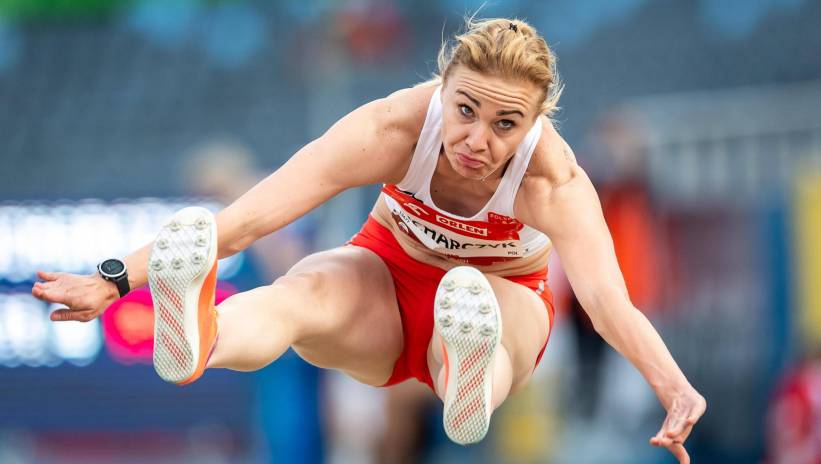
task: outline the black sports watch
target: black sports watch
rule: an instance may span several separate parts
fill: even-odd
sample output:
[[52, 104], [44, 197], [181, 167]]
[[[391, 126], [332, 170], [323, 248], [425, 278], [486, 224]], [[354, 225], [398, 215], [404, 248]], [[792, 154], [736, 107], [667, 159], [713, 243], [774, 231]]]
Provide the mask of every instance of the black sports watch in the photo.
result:
[[103, 279], [115, 283], [118, 289], [120, 297], [125, 296], [130, 290], [130, 286], [128, 282], [127, 269], [125, 263], [118, 259], [113, 258], [103, 261], [97, 265], [97, 270]]

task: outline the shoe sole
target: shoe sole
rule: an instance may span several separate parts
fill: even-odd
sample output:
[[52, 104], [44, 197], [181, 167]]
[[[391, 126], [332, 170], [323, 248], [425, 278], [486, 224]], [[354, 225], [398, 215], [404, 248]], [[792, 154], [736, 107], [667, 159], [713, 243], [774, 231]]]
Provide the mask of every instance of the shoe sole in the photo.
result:
[[154, 343], [153, 362], [156, 372], [165, 381], [181, 384], [194, 380], [202, 372], [210, 346], [205, 346], [212, 342], [200, 336], [208, 326], [214, 302], [214, 290], [216, 279], [217, 232], [214, 217], [206, 208], [188, 207], [177, 212], [163, 227], [154, 243], [148, 265], [148, 279], [154, 305]]
[[502, 321], [498, 303], [489, 282], [482, 273], [471, 267], [461, 266], [452, 269], [445, 274], [437, 290], [434, 309], [435, 326], [441, 339], [447, 367], [443, 422], [446, 434], [452, 441], [464, 445], [481, 441], [487, 433], [491, 414], [492, 372], [491, 365], [495, 353], [501, 341]]

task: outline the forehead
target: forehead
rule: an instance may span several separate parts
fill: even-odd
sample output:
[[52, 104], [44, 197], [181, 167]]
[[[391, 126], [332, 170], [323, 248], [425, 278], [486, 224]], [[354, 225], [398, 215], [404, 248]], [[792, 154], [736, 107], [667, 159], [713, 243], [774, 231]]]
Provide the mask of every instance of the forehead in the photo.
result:
[[443, 93], [452, 98], [460, 95], [456, 90], [461, 90], [477, 100], [483, 105], [489, 105], [500, 108], [517, 109], [526, 114], [538, 108], [538, 100], [541, 93], [537, 87], [531, 82], [524, 80], [505, 78], [484, 74], [460, 67], [449, 76]]

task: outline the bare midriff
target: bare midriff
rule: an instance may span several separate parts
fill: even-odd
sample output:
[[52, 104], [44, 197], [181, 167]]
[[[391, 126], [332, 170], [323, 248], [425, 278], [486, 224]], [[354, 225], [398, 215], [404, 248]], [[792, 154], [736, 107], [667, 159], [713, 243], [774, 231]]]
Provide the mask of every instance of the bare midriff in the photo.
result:
[[[431, 250], [401, 231], [393, 219], [383, 197], [385, 193], [381, 193], [370, 214], [379, 223], [390, 230], [400, 245], [407, 254], [418, 261], [447, 270], [465, 263]], [[479, 270], [485, 273], [501, 276], [525, 275], [545, 270], [552, 245], [549, 245], [531, 255], [487, 265], [473, 265]]]

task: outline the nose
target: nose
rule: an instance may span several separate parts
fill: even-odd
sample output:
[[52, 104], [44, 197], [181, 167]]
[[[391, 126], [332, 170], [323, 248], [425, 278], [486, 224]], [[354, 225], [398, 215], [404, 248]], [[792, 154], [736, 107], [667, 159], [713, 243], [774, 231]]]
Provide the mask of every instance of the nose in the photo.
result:
[[488, 143], [488, 137], [487, 128], [485, 128], [483, 124], [477, 122], [471, 129], [465, 141], [466, 144], [472, 153], [478, 153], [487, 149]]

